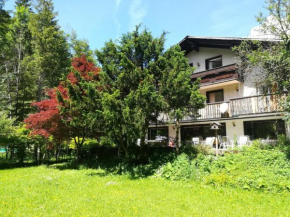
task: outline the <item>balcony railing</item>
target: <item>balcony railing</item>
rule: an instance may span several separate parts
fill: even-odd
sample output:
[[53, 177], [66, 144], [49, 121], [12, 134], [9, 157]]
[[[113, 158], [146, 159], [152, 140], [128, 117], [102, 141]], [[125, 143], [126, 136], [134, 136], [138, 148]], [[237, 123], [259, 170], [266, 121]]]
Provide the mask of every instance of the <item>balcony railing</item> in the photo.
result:
[[246, 115], [251, 114], [257, 114], [270, 113], [280, 111], [284, 110], [283, 109], [280, 102], [284, 99], [285, 99], [286, 95], [284, 94], [270, 94], [266, 95], [262, 95], [247, 97], [232, 99], [230, 100], [230, 104], [231, 112], [232, 116]]
[[221, 103], [220, 102], [218, 103], [210, 103], [208, 104], [203, 108], [199, 110], [199, 114], [200, 116], [196, 119], [214, 119], [218, 118], [225, 117], [227, 116], [226, 112], [224, 113], [221, 112], [221, 108], [222, 104], [227, 104], [227, 108], [229, 106], [229, 102], [225, 102]]
[[[215, 119], [234, 117], [245, 115], [259, 114], [279, 112], [283, 111], [281, 103], [286, 96], [286, 94], [269, 94], [267, 95], [260, 95], [231, 99], [227, 102], [209, 103], [203, 108], [198, 111], [199, 115], [196, 119], [198, 120]], [[185, 117], [182, 121], [189, 121], [193, 119], [192, 117]]]

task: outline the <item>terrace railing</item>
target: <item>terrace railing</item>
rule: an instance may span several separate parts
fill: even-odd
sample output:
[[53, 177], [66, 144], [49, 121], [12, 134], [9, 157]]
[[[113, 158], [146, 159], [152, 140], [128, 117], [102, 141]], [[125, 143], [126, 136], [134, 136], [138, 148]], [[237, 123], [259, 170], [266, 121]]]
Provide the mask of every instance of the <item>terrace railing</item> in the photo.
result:
[[[244, 115], [258, 114], [278, 112], [284, 111], [281, 105], [281, 101], [286, 98], [286, 94], [269, 94], [267, 95], [261, 95], [245, 97], [231, 99], [227, 102], [209, 103], [203, 108], [198, 111], [198, 115], [196, 119], [198, 120], [215, 119], [233, 117]], [[188, 121], [193, 120], [193, 117], [185, 117], [182, 121]], [[222, 113], [221, 106], [228, 109]], [[222, 105], [226, 103], [228, 105]]]
[[[245, 115], [262, 114], [267, 113], [282, 112], [283, 110], [281, 103], [286, 97], [286, 94], [269, 94], [267, 95], [260, 95], [245, 97], [231, 99], [227, 102], [223, 102], [211, 103], [206, 104], [204, 108], [198, 110], [197, 112], [190, 108], [187, 108], [190, 110], [191, 116], [186, 117], [181, 120], [185, 122], [187, 121], [189, 122], [193, 120], [201, 120], [220, 119], [224, 118], [235, 117]], [[170, 122], [168, 115], [164, 114], [160, 114], [157, 120], [161, 123], [166, 123]]]
[[261, 95], [238, 98], [232, 99], [231, 98], [230, 103], [231, 115], [233, 116], [246, 115], [253, 114], [257, 114], [270, 113], [283, 111], [283, 109], [281, 105], [281, 101], [286, 98], [286, 94], [269, 94], [265, 95]]

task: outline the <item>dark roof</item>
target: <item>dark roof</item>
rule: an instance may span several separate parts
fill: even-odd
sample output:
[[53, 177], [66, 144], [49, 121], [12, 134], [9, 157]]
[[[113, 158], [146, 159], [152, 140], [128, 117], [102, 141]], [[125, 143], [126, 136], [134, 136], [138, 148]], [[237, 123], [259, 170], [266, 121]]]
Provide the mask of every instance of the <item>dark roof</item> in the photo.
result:
[[265, 43], [282, 41], [281, 40], [273, 39], [266, 39], [252, 38], [232, 37], [202, 37], [190, 36], [186, 36], [183, 40], [179, 42], [181, 49], [185, 51], [185, 54], [187, 54], [193, 50], [199, 51], [199, 47], [221, 48], [230, 49], [235, 46], [239, 46], [241, 42], [247, 40], [257, 40]]

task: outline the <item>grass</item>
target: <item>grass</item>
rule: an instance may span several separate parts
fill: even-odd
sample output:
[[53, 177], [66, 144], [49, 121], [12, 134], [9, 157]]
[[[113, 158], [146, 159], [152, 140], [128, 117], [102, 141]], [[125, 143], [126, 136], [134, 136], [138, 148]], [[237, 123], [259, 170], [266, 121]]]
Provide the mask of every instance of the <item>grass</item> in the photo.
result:
[[290, 193], [276, 194], [265, 193], [254, 191], [248, 191], [224, 187], [220, 188], [211, 186], [205, 186], [199, 183], [193, 181], [185, 182], [176, 182], [150, 178], [133, 180], [126, 176], [106, 175], [100, 170], [60, 170], [54, 167], [40, 166], [36, 167], [0, 170], [0, 216], [276, 216], [290, 216]]

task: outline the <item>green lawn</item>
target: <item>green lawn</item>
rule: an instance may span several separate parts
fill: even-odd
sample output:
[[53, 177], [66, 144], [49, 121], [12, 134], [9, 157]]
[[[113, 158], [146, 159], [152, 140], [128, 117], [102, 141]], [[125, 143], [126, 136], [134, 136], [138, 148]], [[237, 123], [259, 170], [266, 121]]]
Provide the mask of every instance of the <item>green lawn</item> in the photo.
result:
[[251, 192], [230, 188], [216, 188], [209, 186], [204, 186], [195, 182], [179, 182], [160, 180], [151, 178], [132, 180], [125, 176], [108, 175], [104, 176], [102, 172], [98, 170], [61, 170], [50, 167], [41, 166], [39, 167], [22, 168], [16, 169], [0, 170], [0, 216], [276, 216], [290, 216], [290, 194], [286, 193], [282, 194], [270, 194], [255, 192]]

